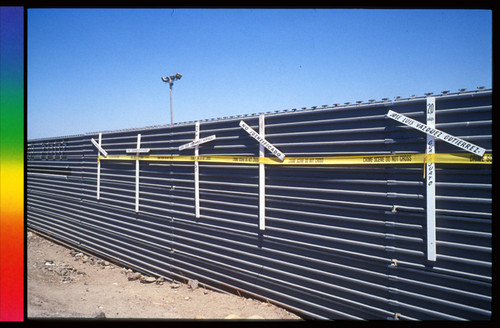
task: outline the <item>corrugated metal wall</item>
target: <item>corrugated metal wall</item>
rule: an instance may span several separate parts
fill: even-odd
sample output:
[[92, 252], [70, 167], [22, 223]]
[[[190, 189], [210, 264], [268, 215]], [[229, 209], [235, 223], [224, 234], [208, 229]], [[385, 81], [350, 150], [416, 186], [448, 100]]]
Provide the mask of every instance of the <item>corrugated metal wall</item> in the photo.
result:
[[[91, 143], [91, 137], [98, 141], [98, 132], [82, 135], [27, 141], [27, 227], [81, 248], [114, 259], [128, 266], [168, 278], [183, 276], [217, 287], [228, 286], [295, 309], [307, 317], [333, 319], [430, 319], [485, 320], [491, 317], [492, 277], [492, 197], [491, 164], [436, 164], [436, 211], [437, 261], [427, 261], [426, 218], [426, 190], [423, 164], [374, 165], [265, 165], [266, 228], [259, 230], [259, 166], [255, 164], [204, 162], [199, 163], [200, 219], [194, 216], [194, 162], [140, 161], [140, 188], [139, 211], [135, 211], [135, 160], [100, 160], [100, 199], [96, 198], [98, 149]], [[289, 157], [407, 154], [425, 153], [426, 134], [385, 117], [389, 109], [425, 123], [426, 96], [302, 110], [287, 110], [265, 114], [265, 138]], [[436, 95], [436, 128], [492, 151], [492, 90]], [[179, 151], [178, 146], [194, 140], [194, 121], [166, 126], [102, 133], [102, 147], [111, 155], [126, 155], [126, 149], [137, 148], [137, 134], [141, 134], [141, 148], [150, 148], [150, 155], [194, 155], [194, 149]], [[200, 138], [216, 134], [216, 140], [199, 146], [199, 155], [259, 156], [259, 144], [238, 125], [241, 119], [258, 132], [259, 116], [252, 115], [200, 121]], [[435, 153], [467, 153], [453, 145], [437, 140]]]

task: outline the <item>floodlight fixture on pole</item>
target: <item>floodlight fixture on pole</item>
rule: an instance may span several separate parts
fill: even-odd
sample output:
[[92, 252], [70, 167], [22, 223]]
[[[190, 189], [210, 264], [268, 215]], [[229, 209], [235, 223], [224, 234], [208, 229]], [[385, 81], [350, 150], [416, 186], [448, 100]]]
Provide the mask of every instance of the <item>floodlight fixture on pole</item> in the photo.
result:
[[162, 81], [166, 83], [169, 83], [170, 89], [170, 109], [171, 123], [173, 126], [173, 118], [172, 99], [172, 89], [174, 81], [179, 80], [181, 79], [182, 75], [183, 74], [177, 73], [174, 75], [173, 75], [165, 77], [161, 77]]

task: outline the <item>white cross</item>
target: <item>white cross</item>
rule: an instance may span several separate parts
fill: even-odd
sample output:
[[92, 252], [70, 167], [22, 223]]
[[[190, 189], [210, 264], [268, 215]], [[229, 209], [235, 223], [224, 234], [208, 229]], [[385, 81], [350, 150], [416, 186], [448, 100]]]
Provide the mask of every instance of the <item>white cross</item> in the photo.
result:
[[[139, 210], [139, 159], [136, 159], [136, 180], [135, 193], [136, 191], [135, 200], [135, 211], [138, 212]], [[149, 148], [145, 148], [141, 149], [140, 147], [141, 139], [141, 134], [137, 134], [137, 148], [135, 149], [127, 149], [126, 151], [127, 153], [131, 153], [135, 152], [138, 157], [140, 153], [146, 153], [150, 151], [150, 149]]]
[[[103, 149], [101, 145], [102, 137], [102, 133], [99, 133], [98, 138], [98, 142], [97, 142], [92, 138], [91, 137], [91, 141], [101, 153], [106, 157], [108, 156], [108, 153]], [[99, 200], [100, 198], [100, 173], [101, 165], [100, 161], [98, 161], [97, 166], [97, 178], [96, 176], [97, 182], [97, 186], [96, 199]]]
[[195, 200], [195, 217], [200, 219], [200, 208], [199, 185], [199, 163], [197, 159], [199, 155], [199, 145], [205, 143], [212, 141], [216, 139], [216, 135], [212, 135], [204, 138], [199, 139], [200, 131], [200, 124], [197, 120], [195, 123], [195, 139], [191, 142], [182, 145], [178, 147], [179, 151], [180, 151], [194, 147], [195, 148], [194, 153], [195, 157], [194, 166], [194, 170]]

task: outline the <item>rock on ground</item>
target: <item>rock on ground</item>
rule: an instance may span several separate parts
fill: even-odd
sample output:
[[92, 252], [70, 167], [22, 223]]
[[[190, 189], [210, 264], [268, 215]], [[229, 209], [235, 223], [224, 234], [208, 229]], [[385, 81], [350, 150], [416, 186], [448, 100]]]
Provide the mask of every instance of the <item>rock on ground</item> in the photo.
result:
[[35, 318], [91, 318], [97, 320], [104, 320], [112, 318], [131, 319], [193, 319], [202, 320], [206, 319], [293, 320], [302, 320], [296, 314], [262, 301], [207, 289], [204, 285], [202, 289], [196, 279], [181, 281], [169, 281], [163, 284], [164, 278], [148, 277], [127, 268], [122, 268], [91, 255], [56, 244], [30, 231], [27, 235], [27, 317], [31, 320]]

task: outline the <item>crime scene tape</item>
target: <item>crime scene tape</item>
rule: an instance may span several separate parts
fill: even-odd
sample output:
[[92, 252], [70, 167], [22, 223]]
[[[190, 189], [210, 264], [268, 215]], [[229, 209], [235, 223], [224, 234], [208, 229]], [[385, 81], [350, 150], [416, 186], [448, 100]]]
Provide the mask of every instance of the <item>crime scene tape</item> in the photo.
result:
[[193, 161], [205, 162], [239, 164], [254, 164], [283, 165], [367, 165], [381, 164], [383, 165], [406, 164], [437, 163], [464, 164], [492, 164], [492, 154], [488, 153], [481, 156], [473, 154], [461, 153], [448, 153], [426, 154], [419, 154], [372, 155], [331, 156], [325, 157], [287, 157], [282, 161], [274, 157], [234, 156], [220, 156], [202, 155], [198, 156], [182, 155], [168, 156], [170, 155], [111, 155], [105, 156], [99, 155], [97, 160], [115, 160], [119, 161], [136, 160], [149, 161], [172, 162], [195, 162]]

